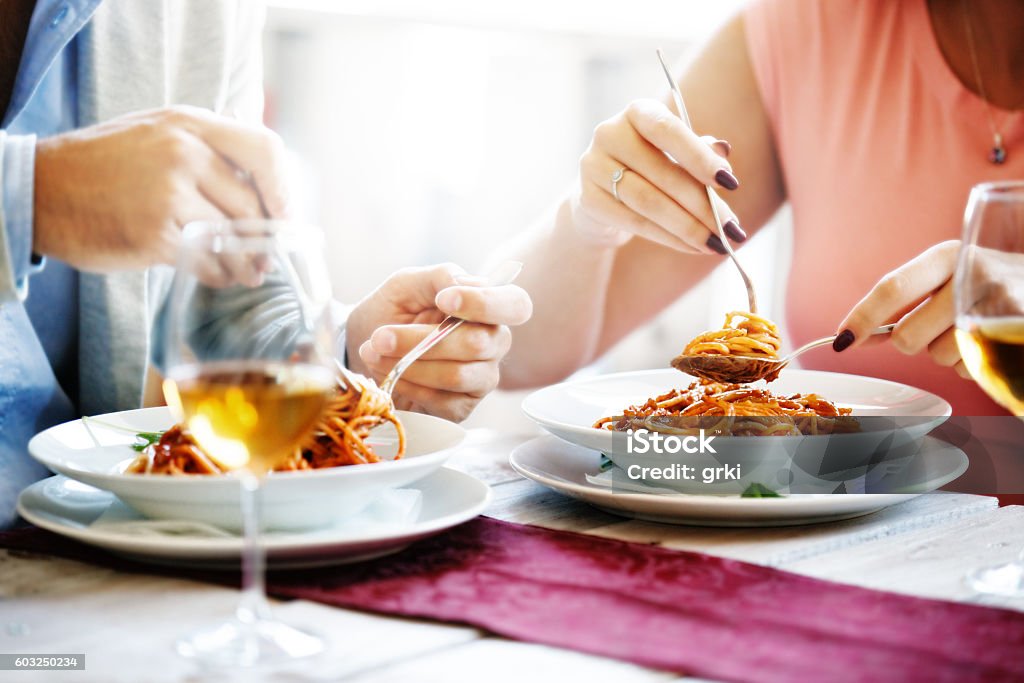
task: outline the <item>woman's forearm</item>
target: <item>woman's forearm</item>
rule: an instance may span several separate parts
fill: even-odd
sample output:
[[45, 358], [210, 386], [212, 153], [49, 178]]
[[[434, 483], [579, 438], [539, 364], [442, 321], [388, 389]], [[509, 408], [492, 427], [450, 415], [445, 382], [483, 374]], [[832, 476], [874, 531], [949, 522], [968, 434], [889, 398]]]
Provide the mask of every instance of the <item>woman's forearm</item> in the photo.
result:
[[556, 381], [595, 359], [639, 326], [647, 322], [726, 259], [704, 184], [723, 189], [717, 213], [737, 246], [746, 239], [740, 225], [753, 234], [775, 211], [784, 199], [784, 187], [772, 136], [747, 51], [742, 16], [738, 16], [715, 35], [683, 73], [680, 83], [696, 131], [713, 136], [699, 139], [664, 101], [638, 100], [596, 127], [591, 143], [581, 159], [576, 193], [562, 203], [548, 221], [518, 244], [516, 251], [526, 265], [520, 281], [534, 299], [534, 318], [514, 332], [512, 350], [503, 369], [503, 387], [521, 387]]
[[565, 199], [541, 225], [511, 247], [512, 257], [522, 260], [526, 265], [517, 283], [529, 292], [534, 302], [533, 316], [529, 322], [514, 329], [512, 349], [502, 366], [502, 388], [520, 388], [558, 381], [593, 359], [601, 337], [606, 298], [616, 251], [614, 247], [604, 246], [580, 234], [573, 222], [571, 199]]

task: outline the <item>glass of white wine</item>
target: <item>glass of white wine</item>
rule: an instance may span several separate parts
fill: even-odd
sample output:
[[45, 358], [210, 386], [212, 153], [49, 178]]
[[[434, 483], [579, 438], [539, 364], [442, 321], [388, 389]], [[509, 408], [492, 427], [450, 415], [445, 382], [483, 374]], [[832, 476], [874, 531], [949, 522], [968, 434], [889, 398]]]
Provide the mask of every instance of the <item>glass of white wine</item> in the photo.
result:
[[[981, 184], [972, 188], [965, 217], [964, 234], [955, 277], [955, 295], [957, 302], [956, 336], [960, 353], [970, 374], [988, 395], [1016, 416], [1024, 416], [1024, 181]], [[973, 570], [967, 578], [969, 584], [980, 593], [1024, 597], [1024, 550], [1015, 562]]]
[[153, 364], [164, 375], [163, 392], [174, 417], [187, 428], [211, 458], [238, 478], [240, 489], [239, 525], [244, 532], [242, 596], [234, 618], [184, 637], [177, 642], [178, 653], [214, 666], [258, 666], [314, 655], [325, 648], [320, 637], [272, 618], [266, 599], [264, 581], [265, 556], [260, 543], [261, 522], [260, 507], [261, 481], [312, 429], [335, 387], [334, 355], [329, 286], [320, 231], [283, 221], [248, 220], [189, 224], [185, 229], [174, 278], [153, 327]]

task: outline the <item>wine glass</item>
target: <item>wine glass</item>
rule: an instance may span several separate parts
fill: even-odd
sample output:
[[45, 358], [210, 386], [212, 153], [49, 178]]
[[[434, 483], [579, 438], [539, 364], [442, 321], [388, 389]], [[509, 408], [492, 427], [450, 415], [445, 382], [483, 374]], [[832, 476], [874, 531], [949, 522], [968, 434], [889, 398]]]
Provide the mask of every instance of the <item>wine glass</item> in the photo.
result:
[[259, 542], [261, 480], [311, 431], [335, 387], [333, 343], [329, 282], [323, 258], [323, 241], [320, 231], [283, 221], [247, 220], [193, 223], [186, 226], [173, 281], [154, 322], [152, 362], [164, 377], [163, 392], [176, 421], [185, 425], [206, 453], [240, 482], [240, 513], [238, 522], [243, 531], [242, 596], [234, 618], [179, 639], [178, 653], [214, 666], [255, 666], [309, 656], [324, 650], [320, 637], [273, 619], [265, 596], [264, 575], [265, 554]]
[[[956, 340], [966, 368], [986, 393], [1016, 416], [1024, 416], [1024, 181], [980, 184], [972, 189], [966, 211], [964, 233], [954, 281], [957, 305]], [[980, 593], [1024, 597], [1024, 550], [1016, 561], [972, 571], [967, 578], [969, 585]]]

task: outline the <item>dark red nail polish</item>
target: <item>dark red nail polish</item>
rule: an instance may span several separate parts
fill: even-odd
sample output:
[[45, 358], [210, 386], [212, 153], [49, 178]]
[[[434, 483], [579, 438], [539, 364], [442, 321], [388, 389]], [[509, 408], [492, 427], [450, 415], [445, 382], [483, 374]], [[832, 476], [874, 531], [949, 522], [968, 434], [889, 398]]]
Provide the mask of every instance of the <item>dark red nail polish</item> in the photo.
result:
[[833, 349], [837, 352], [841, 352], [850, 346], [855, 341], [855, 334], [849, 329], [844, 329], [836, 338], [833, 342]]
[[710, 235], [706, 242], [707, 246], [718, 253], [726, 256], [728, 253], [719, 236], [715, 235]]
[[728, 190], [734, 190], [738, 188], [739, 182], [731, 172], [725, 169], [720, 169], [715, 175], [715, 180], [719, 185]]
[[740, 242], [741, 243], [746, 241], [748, 237], [736, 221], [731, 219], [725, 223], [723, 227], [726, 234], [729, 238], [736, 242]]

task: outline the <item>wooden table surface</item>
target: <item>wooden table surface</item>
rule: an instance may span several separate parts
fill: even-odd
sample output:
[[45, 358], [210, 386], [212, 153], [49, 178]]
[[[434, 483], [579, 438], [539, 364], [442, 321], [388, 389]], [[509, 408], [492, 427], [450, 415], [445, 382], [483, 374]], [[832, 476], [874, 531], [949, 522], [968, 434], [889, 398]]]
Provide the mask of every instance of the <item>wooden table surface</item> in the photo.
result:
[[[478, 428], [450, 464], [491, 484], [495, 497], [486, 513], [499, 519], [702, 552], [759, 563], [825, 579], [922, 596], [997, 605], [1024, 610], [1024, 602], [975, 596], [962, 581], [966, 571], [979, 565], [1011, 560], [1024, 545], [1024, 507], [998, 507], [994, 498], [945, 493], [929, 494], [865, 517], [823, 525], [760, 529], [682, 527], [632, 520], [609, 515], [517, 476], [506, 463], [509, 452], [525, 439]], [[0, 681], [77, 681], [118, 682], [226, 680], [207, 676], [172, 652], [175, 636], [231, 614], [238, 592], [195, 582], [123, 573], [52, 557], [13, 555], [0, 550], [0, 652], [86, 653], [86, 671], [65, 672], [0, 672]], [[560, 649], [505, 640], [468, 627], [373, 615], [301, 601], [276, 604], [277, 615], [294, 623], [311, 625], [332, 640], [329, 653], [297, 668], [258, 678], [251, 672], [237, 674], [236, 680], [425, 682], [496, 681], [576, 681], [625, 683], [677, 679], [675, 675]]]

